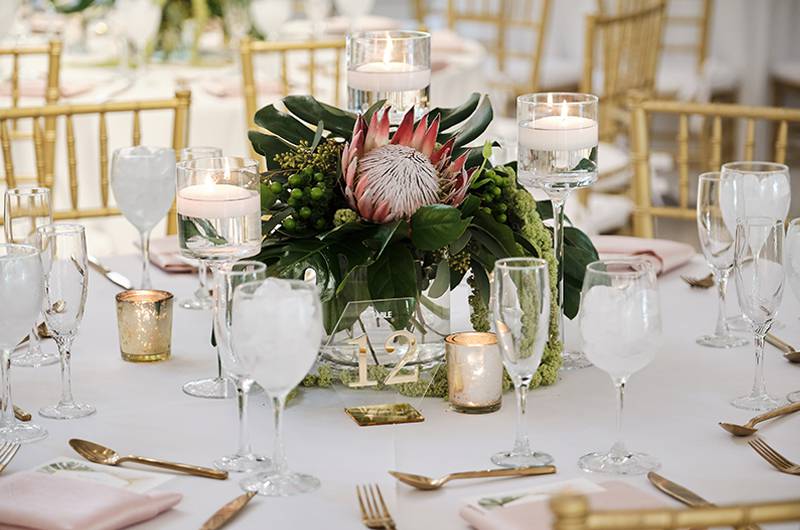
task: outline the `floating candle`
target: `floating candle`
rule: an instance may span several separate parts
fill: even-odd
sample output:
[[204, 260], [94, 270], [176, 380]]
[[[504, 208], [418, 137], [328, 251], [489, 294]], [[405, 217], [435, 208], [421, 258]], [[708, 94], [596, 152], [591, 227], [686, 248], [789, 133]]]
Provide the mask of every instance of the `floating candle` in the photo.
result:
[[538, 118], [532, 121], [520, 123], [518, 130], [518, 144], [523, 147], [543, 151], [572, 151], [594, 147], [598, 145], [598, 125], [595, 120], [588, 118], [568, 115], [569, 108], [567, 103], [563, 101], [560, 116], [549, 116]]
[[177, 210], [178, 214], [188, 217], [213, 219], [220, 218], [241, 217], [260, 214], [260, 198], [257, 191], [228, 184], [215, 184], [211, 183], [194, 185], [183, 188], [177, 193]]

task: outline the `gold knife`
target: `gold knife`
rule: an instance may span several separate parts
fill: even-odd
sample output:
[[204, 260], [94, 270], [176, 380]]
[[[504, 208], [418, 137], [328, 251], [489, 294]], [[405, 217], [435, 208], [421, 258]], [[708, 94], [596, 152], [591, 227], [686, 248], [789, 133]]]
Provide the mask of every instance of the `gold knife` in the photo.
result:
[[[717, 506], [688, 489], [652, 471], [647, 474], [648, 479], [657, 489], [676, 500], [690, 507], [712, 507]], [[760, 525], [752, 524], [744, 527], [749, 530], [760, 530]]]
[[19, 407], [15, 405], [13, 407], [15, 416], [19, 421], [26, 422], [31, 421], [32, 417], [30, 413]]
[[200, 530], [216, 530], [222, 527], [232, 520], [249, 502], [256, 494], [256, 492], [249, 492], [237, 497], [223, 506], [208, 519], [203, 525]]

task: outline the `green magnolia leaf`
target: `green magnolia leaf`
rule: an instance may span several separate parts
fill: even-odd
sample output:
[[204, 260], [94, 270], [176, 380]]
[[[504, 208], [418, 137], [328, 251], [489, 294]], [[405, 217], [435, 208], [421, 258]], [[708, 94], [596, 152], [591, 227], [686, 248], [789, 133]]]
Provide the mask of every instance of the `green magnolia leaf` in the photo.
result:
[[418, 209], [411, 218], [411, 239], [415, 247], [424, 251], [434, 251], [451, 244], [461, 236], [469, 225], [470, 219], [462, 219], [461, 212], [455, 207], [439, 204], [425, 206]]
[[459, 129], [455, 136], [454, 147], [457, 148], [466, 145], [477, 138], [484, 132], [491, 122], [493, 118], [493, 113], [490, 100], [488, 96], [484, 96], [476, 111], [469, 117]]
[[257, 111], [254, 118], [255, 123], [277, 137], [296, 145], [302, 140], [307, 141], [310, 145], [314, 138], [315, 134], [313, 130], [308, 127], [289, 114], [277, 110], [274, 105], [269, 105]]
[[94, 4], [96, 0], [51, 0], [54, 7], [59, 13], [68, 14], [78, 13], [86, 9]]
[[386, 248], [381, 257], [368, 267], [368, 281], [370, 296], [374, 299], [384, 299], [406, 297], [416, 297], [417, 292], [416, 273], [416, 267], [412, 254], [406, 246], [398, 243]]
[[575, 318], [578, 313], [580, 302], [581, 290], [582, 289], [570, 281], [565, 280], [564, 287], [564, 297], [563, 308], [562, 310], [565, 316], [571, 320]]
[[[537, 211], [542, 220], [546, 221], [552, 219], [553, 217], [552, 203], [548, 200], [541, 200], [536, 202]], [[564, 217], [567, 222], [572, 223], [568, 216], [565, 215]]]
[[564, 228], [564, 234], [565, 248], [571, 245], [572, 246], [584, 250], [592, 255], [593, 261], [599, 259], [596, 249], [590, 239], [585, 233], [574, 227], [568, 226]]
[[436, 274], [434, 280], [429, 287], [427, 294], [429, 298], [437, 299], [444, 295], [450, 288], [450, 267], [447, 259], [443, 259], [438, 264]]
[[[489, 305], [490, 295], [490, 284], [486, 268], [479, 263], [473, 261], [471, 267], [475, 281], [475, 286], [476, 290], [485, 304]], [[489, 268], [490, 272], [493, 269]]]
[[564, 263], [563, 265], [565, 278], [568, 277], [573, 279], [580, 283], [584, 278], [586, 266], [592, 262], [597, 260], [597, 256], [596, 252], [589, 251], [582, 248], [564, 245]]
[[477, 212], [480, 205], [480, 199], [479, 199], [473, 195], [467, 195], [467, 196], [460, 206], [459, 208], [462, 213], [462, 217], [468, 217], [473, 215]]
[[266, 221], [262, 222], [262, 234], [269, 236], [272, 232], [286, 217], [290, 215], [294, 212], [293, 208], [286, 207], [281, 210], [277, 212], [271, 213], [270, 218]]
[[471, 230], [466, 230], [457, 240], [453, 242], [450, 246], [449, 252], [451, 256], [455, 256], [464, 250], [471, 239]]
[[478, 212], [473, 219], [473, 224], [478, 230], [472, 232], [474, 236], [478, 233], [483, 232], [492, 238], [498, 244], [501, 249], [501, 253], [496, 254], [497, 258], [521, 256], [513, 232], [507, 225], [497, 222], [492, 216], [482, 212]]
[[376, 250], [375, 259], [379, 259], [388, 245], [393, 242], [405, 236], [408, 230], [407, 222], [403, 220], [397, 220], [390, 223], [378, 225], [373, 234], [365, 240], [366, 244]]
[[280, 275], [300, 264], [304, 264], [318, 259], [318, 254], [329, 245], [328, 243], [312, 238], [310, 239], [296, 239], [286, 245], [286, 254], [273, 266], [273, 270], [268, 270], [268, 275]]
[[274, 160], [275, 155], [282, 153], [294, 148], [295, 146], [286, 142], [275, 136], [269, 135], [256, 131], [248, 131], [248, 137], [252, 144], [255, 151], [265, 157], [268, 168], [278, 167]]
[[291, 95], [284, 98], [283, 103], [290, 112], [302, 120], [310, 124], [315, 124], [320, 121], [324, 121], [326, 128], [335, 135], [346, 140], [350, 140], [355, 123], [355, 116], [349, 113], [331, 106], [327, 105], [321, 103], [311, 96], [303, 95]]
[[439, 136], [441, 137], [443, 132], [455, 125], [460, 123], [472, 114], [479, 104], [481, 97], [480, 93], [472, 93], [468, 100], [458, 107], [452, 108], [435, 108], [431, 110], [428, 116], [429, 124], [433, 121], [437, 115], [440, 116]]

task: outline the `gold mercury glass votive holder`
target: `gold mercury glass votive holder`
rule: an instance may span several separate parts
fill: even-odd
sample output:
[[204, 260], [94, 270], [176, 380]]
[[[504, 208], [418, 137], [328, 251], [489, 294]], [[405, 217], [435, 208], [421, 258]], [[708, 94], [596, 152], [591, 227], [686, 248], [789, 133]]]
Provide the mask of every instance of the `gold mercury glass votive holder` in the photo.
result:
[[465, 413], [478, 414], [494, 412], [500, 408], [502, 399], [503, 365], [498, 349], [497, 339], [494, 333], [478, 332], [459, 332], [447, 336], [445, 340], [448, 376], [448, 395], [451, 407], [455, 411]]
[[123, 360], [131, 362], [148, 362], [161, 361], [169, 359], [171, 351], [172, 316], [173, 295], [167, 291], [157, 290], [127, 290], [116, 295], [117, 314], [121, 355]]

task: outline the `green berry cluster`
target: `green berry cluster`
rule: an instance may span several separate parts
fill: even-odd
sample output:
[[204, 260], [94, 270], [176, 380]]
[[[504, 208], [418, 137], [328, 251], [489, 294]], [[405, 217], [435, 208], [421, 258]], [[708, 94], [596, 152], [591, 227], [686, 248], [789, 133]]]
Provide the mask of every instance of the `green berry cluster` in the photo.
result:
[[335, 211], [333, 219], [333, 223], [334, 227], [337, 227], [346, 224], [350, 222], [354, 222], [358, 220], [358, 215], [354, 210], [347, 208], [343, 208]]
[[333, 140], [325, 140], [321, 142], [313, 149], [307, 141], [301, 140], [295, 149], [275, 155], [274, 160], [282, 169], [288, 169], [301, 170], [307, 167], [314, 167], [319, 171], [326, 174], [335, 174], [338, 170], [342, 148], [342, 144]]
[[471, 193], [481, 200], [480, 210], [488, 215], [492, 215], [497, 222], [505, 224], [508, 220], [508, 204], [513, 194], [514, 173], [512, 169], [504, 166], [499, 166], [484, 171], [471, 186]]
[[470, 267], [471, 263], [471, 255], [468, 249], [466, 248], [455, 255], [449, 257], [449, 266], [451, 270], [456, 272], [460, 274], [465, 274]]

